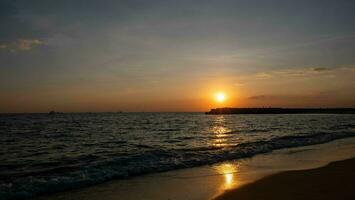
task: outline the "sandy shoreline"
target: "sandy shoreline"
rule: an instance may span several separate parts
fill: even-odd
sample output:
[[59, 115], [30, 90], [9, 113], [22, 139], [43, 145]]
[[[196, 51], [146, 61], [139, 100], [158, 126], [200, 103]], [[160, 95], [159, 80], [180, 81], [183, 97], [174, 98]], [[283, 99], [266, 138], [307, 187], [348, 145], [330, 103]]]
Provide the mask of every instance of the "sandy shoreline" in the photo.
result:
[[344, 200], [347, 199], [351, 200], [355, 199], [355, 192], [354, 188], [355, 182], [355, 158], [342, 161], [333, 162], [324, 167], [314, 169], [294, 171], [288, 171], [265, 177], [257, 181], [234, 190], [228, 191], [215, 199], [217, 200], [246, 199], [250, 200], [263, 199], [272, 199], [276, 200], [281, 199], [290, 199], [288, 200], [297, 199], [340, 199]]
[[[284, 171], [288, 171], [303, 170], [316, 169], [335, 161], [350, 159], [355, 157], [355, 138], [346, 138], [323, 144], [286, 149], [277, 150], [267, 154], [260, 154], [251, 158], [242, 159], [198, 167], [171, 171], [155, 174], [141, 176], [123, 180], [116, 180], [90, 187], [72, 190], [51, 194], [46, 194], [33, 198], [39, 200], [53, 200], [82, 199], [91, 200], [102, 199], [113, 200], [117, 199], [134, 200], [144, 200], [148, 199], [161, 200], [169, 199], [174, 200], [186, 199], [191, 200], [203, 200], [217, 198], [221, 198], [223, 194], [230, 196], [229, 191], [235, 191], [235, 189], [241, 188], [250, 183], [256, 183], [264, 177]], [[273, 184], [269, 184], [270, 190], [277, 191], [279, 187]], [[327, 174], [321, 180], [328, 180]], [[226, 195], [222, 198], [228, 198]]]

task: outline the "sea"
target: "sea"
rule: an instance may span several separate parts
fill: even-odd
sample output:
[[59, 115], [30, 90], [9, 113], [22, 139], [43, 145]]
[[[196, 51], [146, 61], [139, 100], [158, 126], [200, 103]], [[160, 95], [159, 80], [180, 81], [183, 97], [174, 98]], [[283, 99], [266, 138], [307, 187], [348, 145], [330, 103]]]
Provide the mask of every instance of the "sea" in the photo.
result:
[[116, 179], [124, 179], [147, 174], [212, 164], [225, 161], [251, 157], [258, 154], [267, 153], [277, 149], [304, 146], [329, 142], [337, 139], [355, 136], [355, 115], [347, 114], [269, 114], [255, 115], [251, 114], [239, 115], [206, 115], [202, 113], [58, 113], [56, 114], [0, 114], [0, 199], [22, 199], [44, 194], [91, 186]]

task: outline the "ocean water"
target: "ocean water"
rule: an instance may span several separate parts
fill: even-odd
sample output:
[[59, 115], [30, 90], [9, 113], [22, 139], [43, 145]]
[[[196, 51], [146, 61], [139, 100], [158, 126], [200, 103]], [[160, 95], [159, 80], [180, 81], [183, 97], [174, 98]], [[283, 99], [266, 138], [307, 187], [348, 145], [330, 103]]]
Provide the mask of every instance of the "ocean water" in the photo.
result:
[[52, 115], [44, 114], [28, 114], [0, 115], [0, 199], [13, 199], [30, 197], [44, 193], [55, 192], [98, 184], [109, 180], [127, 178], [145, 174], [216, 163], [222, 161], [248, 157], [277, 149], [323, 143], [342, 138], [355, 136], [355, 115], [316, 114], [278, 115], [205, 115], [200, 113], [69, 113]]

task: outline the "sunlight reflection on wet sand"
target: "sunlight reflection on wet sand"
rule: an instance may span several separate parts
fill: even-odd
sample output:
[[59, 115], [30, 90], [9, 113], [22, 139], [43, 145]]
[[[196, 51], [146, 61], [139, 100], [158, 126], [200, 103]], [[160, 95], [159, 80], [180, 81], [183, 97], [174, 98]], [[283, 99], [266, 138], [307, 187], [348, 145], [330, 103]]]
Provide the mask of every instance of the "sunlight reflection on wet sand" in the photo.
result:
[[237, 178], [238, 168], [237, 164], [230, 163], [226, 163], [216, 167], [217, 172], [222, 175], [224, 176], [224, 182], [222, 186], [221, 185], [221, 190], [225, 190], [230, 189], [236, 186], [238, 182]]

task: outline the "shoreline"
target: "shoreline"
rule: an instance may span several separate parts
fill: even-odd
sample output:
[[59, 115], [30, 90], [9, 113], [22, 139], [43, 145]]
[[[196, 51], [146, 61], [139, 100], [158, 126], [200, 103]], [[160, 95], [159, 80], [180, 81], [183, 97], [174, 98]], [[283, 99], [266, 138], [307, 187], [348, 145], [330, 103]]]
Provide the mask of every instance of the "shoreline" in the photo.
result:
[[200, 200], [217, 198], [227, 191], [232, 191], [250, 183], [253, 183], [267, 176], [283, 171], [311, 169], [321, 167], [331, 162], [353, 158], [355, 155], [355, 138], [345, 138], [322, 144], [276, 150], [270, 153], [256, 155], [251, 158], [234, 160], [215, 164], [198, 167], [177, 170], [141, 176], [123, 180], [115, 180], [105, 183], [85, 188], [76, 189], [57, 193], [38, 196], [33, 199], [48, 199], [53, 200], [76, 199], [86, 199], [90, 200], [101, 199], [117, 199], [118, 197], [128, 200], [151, 199], [162, 200], [168, 199], [175, 200], [179, 199]]
[[323, 167], [313, 169], [303, 170], [287, 171], [268, 176], [254, 182], [233, 190], [227, 191], [214, 200], [224, 200], [237, 199], [241, 200], [246, 199], [250, 200], [263, 199], [272, 199], [276, 200], [287, 199], [291, 200], [302, 199], [321, 199], [325, 200], [336, 199], [348, 200], [355, 199], [355, 191], [353, 191], [355, 183], [355, 156], [354, 158], [341, 161], [335, 161]]

